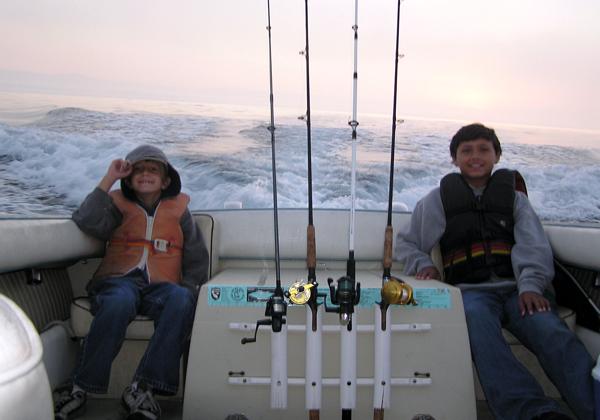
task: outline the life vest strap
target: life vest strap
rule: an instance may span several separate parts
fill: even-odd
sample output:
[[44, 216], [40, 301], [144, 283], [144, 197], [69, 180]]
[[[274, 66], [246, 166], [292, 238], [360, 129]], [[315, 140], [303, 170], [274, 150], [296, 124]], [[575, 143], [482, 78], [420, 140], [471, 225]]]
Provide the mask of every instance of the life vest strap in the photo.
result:
[[173, 244], [169, 241], [164, 239], [156, 238], [152, 240], [140, 239], [112, 239], [110, 242], [114, 244], [124, 244], [125, 246], [136, 247], [145, 247], [149, 249], [154, 252], [168, 252], [172, 249], [181, 251], [183, 248], [180, 246]]

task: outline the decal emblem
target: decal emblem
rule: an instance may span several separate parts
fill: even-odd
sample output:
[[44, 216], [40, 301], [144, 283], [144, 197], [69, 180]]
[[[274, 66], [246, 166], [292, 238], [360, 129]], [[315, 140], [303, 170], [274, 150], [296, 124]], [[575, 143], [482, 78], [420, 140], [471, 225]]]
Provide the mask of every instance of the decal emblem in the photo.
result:
[[244, 299], [245, 295], [244, 289], [241, 287], [234, 287], [231, 291], [230, 298], [235, 301], [240, 301]]

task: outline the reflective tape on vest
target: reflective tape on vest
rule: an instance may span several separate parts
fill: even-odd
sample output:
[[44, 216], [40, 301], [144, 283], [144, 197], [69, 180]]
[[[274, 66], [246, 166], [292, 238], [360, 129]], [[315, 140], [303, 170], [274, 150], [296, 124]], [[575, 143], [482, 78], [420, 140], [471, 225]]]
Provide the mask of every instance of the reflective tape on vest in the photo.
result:
[[[486, 251], [491, 255], [502, 255], [506, 256], [510, 255], [512, 246], [510, 243], [503, 241], [491, 241], [487, 242], [478, 242], [471, 245], [470, 252], [470, 257], [473, 258], [481, 257], [486, 255]], [[465, 249], [457, 249], [444, 255], [443, 260], [444, 268], [448, 268], [452, 265], [463, 263], [467, 260], [468, 256]]]

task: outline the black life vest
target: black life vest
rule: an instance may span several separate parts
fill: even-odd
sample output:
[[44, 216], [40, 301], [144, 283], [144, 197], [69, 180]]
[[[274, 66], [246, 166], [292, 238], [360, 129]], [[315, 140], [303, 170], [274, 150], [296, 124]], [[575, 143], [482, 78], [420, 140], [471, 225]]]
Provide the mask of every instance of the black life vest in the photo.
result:
[[514, 222], [513, 211], [515, 196], [515, 179], [521, 182], [522, 178], [518, 172], [506, 169], [499, 169], [491, 177], [481, 196], [476, 196], [471, 188], [459, 173], [447, 174], [440, 182], [440, 193], [446, 217], [446, 229], [440, 241], [446, 282], [451, 284], [464, 283], [478, 283], [488, 280], [492, 272], [501, 277], [509, 277], [514, 276], [511, 260], [511, 250], [514, 243]]

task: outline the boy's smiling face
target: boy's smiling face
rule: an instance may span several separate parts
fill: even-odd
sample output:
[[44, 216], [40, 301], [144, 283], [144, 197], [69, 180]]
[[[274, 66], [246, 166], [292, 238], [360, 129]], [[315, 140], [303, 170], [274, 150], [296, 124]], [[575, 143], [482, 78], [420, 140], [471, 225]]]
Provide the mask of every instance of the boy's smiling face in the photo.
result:
[[134, 163], [129, 181], [131, 187], [140, 198], [145, 197], [155, 197], [158, 199], [163, 189], [167, 188], [170, 183], [170, 178], [166, 175], [166, 170], [163, 164], [159, 162], [151, 160], [145, 160]]
[[483, 138], [479, 138], [474, 140], [465, 141], [459, 144], [457, 149], [456, 156], [452, 162], [459, 168], [462, 175], [468, 183], [474, 187], [482, 187], [486, 185], [490, 177], [494, 166], [499, 160], [492, 142]]

